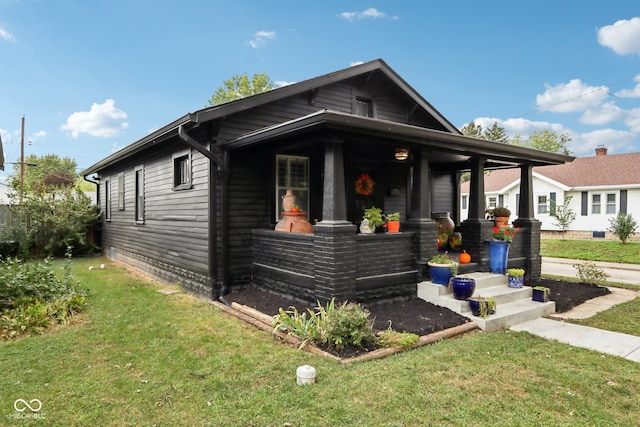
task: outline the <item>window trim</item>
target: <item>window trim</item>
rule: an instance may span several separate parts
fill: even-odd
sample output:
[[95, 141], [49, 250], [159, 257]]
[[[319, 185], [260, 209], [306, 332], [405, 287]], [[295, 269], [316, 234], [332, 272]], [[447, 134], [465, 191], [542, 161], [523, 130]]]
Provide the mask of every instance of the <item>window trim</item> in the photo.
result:
[[[606, 214], [611, 215], [616, 215], [617, 201], [616, 193], [606, 193], [606, 201], [605, 208]], [[613, 200], [614, 201], [609, 200], [610, 196], [612, 196]], [[613, 212], [610, 212], [610, 208], [612, 208]]]
[[[173, 179], [173, 190], [176, 191], [188, 190], [193, 188], [193, 175], [192, 152], [189, 148], [189, 150], [184, 150], [173, 154], [172, 157]], [[183, 160], [186, 160], [188, 164], [186, 175], [188, 175], [188, 181], [182, 183], [182, 171], [180, 167]]]
[[[602, 213], [602, 195], [598, 193], [595, 193], [591, 194], [591, 214], [596, 215], [601, 215]], [[595, 203], [595, 198], [597, 197], [598, 199], [598, 203]], [[598, 211], [599, 212], [595, 212], [595, 208], [597, 205]]]
[[[303, 211], [308, 212], [309, 210], [310, 196], [310, 188], [309, 184], [310, 176], [310, 157], [297, 155], [276, 154], [275, 159], [275, 180], [274, 184], [276, 196], [275, 204], [274, 208], [275, 212], [275, 218], [280, 219], [282, 216], [282, 206], [283, 202], [282, 195], [284, 195], [289, 188], [300, 195], [300, 191], [306, 193], [305, 202], [303, 203], [297, 199], [297, 203]], [[306, 178], [305, 176], [306, 187], [296, 186], [292, 186], [290, 181], [288, 180], [284, 186], [279, 186], [279, 163], [281, 159], [287, 159], [287, 164], [289, 164], [289, 160], [302, 160], [306, 162]], [[286, 173], [290, 173], [288, 169]]]
[[111, 187], [112, 185], [111, 178], [107, 178], [104, 180], [105, 196], [105, 221], [109, 223], [112, 219], [112, 212], [111, 203], [112, 199], [111, 194]]
[[119, 211], [124, 211], [125, 209], [125, 174], [126, 173], [122, 172], [118, 174], [118, 179], [117, 206]]
[[137, 224], [144, 224], [145, 220], [145, 182], [144, 165], [140, 165], [134, 168], [134, 190], [135, 200], [134, 219]]

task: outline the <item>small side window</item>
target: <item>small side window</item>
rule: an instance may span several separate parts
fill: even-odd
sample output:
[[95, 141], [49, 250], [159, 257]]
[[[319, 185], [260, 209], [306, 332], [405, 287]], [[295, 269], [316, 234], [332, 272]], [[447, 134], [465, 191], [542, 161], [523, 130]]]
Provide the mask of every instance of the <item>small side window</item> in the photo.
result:
[[173, 157], [173, 176], [174, 190], [181, 190], [188, 189], [192, 188], [192, 180], [191, 159], [189, 154], [184, 155]]

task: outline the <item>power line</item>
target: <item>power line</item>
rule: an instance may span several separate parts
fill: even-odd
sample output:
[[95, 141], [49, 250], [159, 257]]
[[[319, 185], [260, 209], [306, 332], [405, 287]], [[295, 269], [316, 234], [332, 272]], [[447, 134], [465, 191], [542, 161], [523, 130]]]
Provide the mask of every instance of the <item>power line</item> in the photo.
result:
[[[583, 93], [577, 96], [570, 98], [565, 99], [552, 104], [546, 105], [530, 111], [526, 113], [516, 116], [516, 118], [520, 118], [529, 115], [539, 112], [544, 111], [551, 108], [580, 98], [591, 94], [600, 91], [604, 91], [608, 95], [620, 100], [620, 98], [614, 95], [607, 90], [605, 90], [602, 86], [597, 88]], [[605, 85], [603, 86], [608, 88], [626, 82], [630, 80], [635, 79], [638, 74], [613, 83]]]

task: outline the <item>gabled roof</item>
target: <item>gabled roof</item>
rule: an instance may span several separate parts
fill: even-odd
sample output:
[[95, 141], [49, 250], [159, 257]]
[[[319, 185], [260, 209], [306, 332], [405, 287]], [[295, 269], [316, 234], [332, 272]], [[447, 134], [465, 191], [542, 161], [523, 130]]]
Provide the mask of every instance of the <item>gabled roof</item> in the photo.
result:
[[358, 77], [373, 78], [382, 75], [398, 87], [406, 97], [415, 103], [412, 107], [412, 111], [420, 110], [434, 120], [439, 130], [395, 122], [361, 117], [328, 110], [321, 110], [303, 117], [257, 130], [233, 141], [220, 141], [228, 150], [249, 144], [252, 139], [256, 141], [265, 136], [283, 135], [288, 131], [299, 131], [308, 123], [314, 126], [324, 126], [356, 128], [364, 132], [378, 132], [393, 138], [411, 138], [413, 142], [430, 145], [452, 154], [440, 158], [441, 162], [464, 162], [472, 154], [486, 155], [497, 161], [498, 166], [517, 164], [522, 160], [527, 160], [534, 164], [553, 164], [571, 161], [572, 157], [462, 136], [460, 131], [444, 117], [381, 59], [377, 59], [372, 61], [259, 94], [203, 109], [185, 115], [84, 170], [81, 174], [85, 176], [95, 173], [126, 158], [149, 148], [166, 140], [177, 136], [179, 128], [194, 128], [202, 124], [307, 92], [313, 98], [314, 91], [320, 87]]
[[[533, 168], [533, 173], [543, 179], [554, 182], [564, 187], [568, 190], [582, 190], [590, 188], [619, 187], [640, 187], [640, 152], [633, 153], [610, 155], [600, 155], [577, 158], [568, 163], [548, 166], [537, 166]], [[502, 170], [495, 170], [485, 175], [485, 192], [499, 192], [511, 184], [520, 179], [520, 169], [504, 169]], [[461, 192], [465, 193], [469, 191], [469, 183], [464, 183], [461, 187]]]

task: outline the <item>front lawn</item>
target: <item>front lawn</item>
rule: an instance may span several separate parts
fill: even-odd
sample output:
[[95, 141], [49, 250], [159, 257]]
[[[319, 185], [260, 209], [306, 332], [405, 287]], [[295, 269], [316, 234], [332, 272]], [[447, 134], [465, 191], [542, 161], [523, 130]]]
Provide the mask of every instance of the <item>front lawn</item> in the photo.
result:
[[[634, 425], [640, 412], [640, 364], [627, 360], [541, 339], [525, 333], [508, 332], [486, 333], [476, 332], [376, 361], [346, 365], [282, 345], [268, 334], [225, 314], [204, 301], [185, 294], [167, 295], [157, 292], [162, 286], [131, 274], [101, 258], [75, 261], [72, 268], [77, 278], [92, 290], [84, 323], [59, 328], [47, 334], [0, 343], [0, 364], [3, 374], [0, 392], [0, 417], [7, 426], [36, 415], [14, 409], [15, 400], [40, 400], [42, 425], [161, 426], [207, 426], [236, 425], [277, 426], [315, 426], [530, 425]], [[307, 363], [317, 369], [317, 383], [309, 386], [296, 386], [296, 368]], [[106, 270], [88, 270], [88, 266], [106, 263]]]

